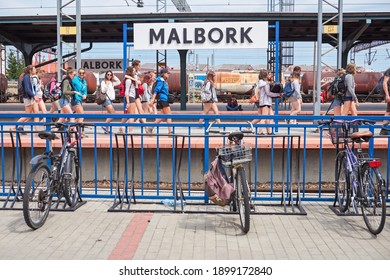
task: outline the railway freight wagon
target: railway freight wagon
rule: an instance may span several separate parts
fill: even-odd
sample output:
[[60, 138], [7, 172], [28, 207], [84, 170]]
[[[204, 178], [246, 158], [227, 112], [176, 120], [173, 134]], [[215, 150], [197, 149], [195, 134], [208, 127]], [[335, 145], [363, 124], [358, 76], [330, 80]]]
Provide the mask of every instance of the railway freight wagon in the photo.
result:
[[[355, 87], [355, 91], [358, 97], [359, 101], [364, 101], [366, 100], [372, 102], [382, 102], [385, 96], [375, 91], [376, 86], [382, 74], [378, 72], [364, 72], [362, 73], [357, 73], [355, 76], [355, 81], [356, 85]], [[306, 72], [302, 75], [301, 82], [302, 89], [303, 95], [303, 102], [312, 102], [313, 83], [315, 78], [313, 72]], [[329, 72], [321, 72], [321, 78], [322, 90], [327, 90], [330, 84], [333, 80], [336, 74]]]
[[[235, 97], [242, 98], [249, 98], [251, 95], [254, 87], [258, 80], [258, 72], [242, 72], [234, 71], [230, 72], [224, 71], [216, 71], [215, 86], [218, 96], [220, 100], [224, 100], [228, 96], [234, 95]], [[171, 71], [171, 74], [167, 82], [168, 82], [171, 93], [179, 94], [181, 85], [180, 80], [180, 73], [176, 71]], [[195, 80], [199, 81], [205, 79], [205, 74], [194, 74]], [[187, 90], [188, 88], [188, 76], [187, 78]]]

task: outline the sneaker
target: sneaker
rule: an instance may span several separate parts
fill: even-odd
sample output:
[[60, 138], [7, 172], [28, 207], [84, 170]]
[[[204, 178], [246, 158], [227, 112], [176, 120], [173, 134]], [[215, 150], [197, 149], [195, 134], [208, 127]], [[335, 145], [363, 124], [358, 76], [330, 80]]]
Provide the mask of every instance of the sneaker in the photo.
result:
[[152, 134], [153, 132], [153, 128], [149, 127], [147, 127], [146, 126], [145, 131], [147, 134]]
[[27, 133], [25, 132], [23, 127], [18, 127], [17, 126], [16, 131], [21, 133], [23, 135], [27, 135]]
[[388, 135], [388, 131], [386, 129], [382, 128], [379, 133], [379, 135]]
[[174, 136], [173, 132], [171, 131], [168, 132], [168, 137], [171, 138]]
[[82, 137], [83, 138], [88, 138], [89, 137], [84, 131], [81, 133]]
[[109, 134], [109, 127], [105, 127], [103, 126], [102, 128], [105, 134]]

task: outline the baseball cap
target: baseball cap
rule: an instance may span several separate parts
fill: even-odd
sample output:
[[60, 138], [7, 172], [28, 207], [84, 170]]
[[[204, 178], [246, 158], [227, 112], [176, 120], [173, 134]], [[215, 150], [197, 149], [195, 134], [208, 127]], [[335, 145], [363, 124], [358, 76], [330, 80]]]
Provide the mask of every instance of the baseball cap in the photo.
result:
[[160, 75], [162, 75], [166, 73], [170, 74], [170, 71], [166, 68], [161, 68], [160, 71]]

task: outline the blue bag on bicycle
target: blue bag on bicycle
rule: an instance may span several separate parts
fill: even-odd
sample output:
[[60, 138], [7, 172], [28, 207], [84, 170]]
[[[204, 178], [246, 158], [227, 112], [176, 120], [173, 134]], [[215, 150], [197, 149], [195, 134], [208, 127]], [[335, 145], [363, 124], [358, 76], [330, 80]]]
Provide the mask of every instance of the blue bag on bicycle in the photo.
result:
[[205, 190], [208, 195], [210, 200], [216, 204], [223, 207], [230, 203], [232, 194], [234, 190], [233, 186], [228, 182], [226, 174], [221, 162], [221, 160], [217, 157], [211, 164], [210, 170], [206, 173], [204, 177], [205, 183]]

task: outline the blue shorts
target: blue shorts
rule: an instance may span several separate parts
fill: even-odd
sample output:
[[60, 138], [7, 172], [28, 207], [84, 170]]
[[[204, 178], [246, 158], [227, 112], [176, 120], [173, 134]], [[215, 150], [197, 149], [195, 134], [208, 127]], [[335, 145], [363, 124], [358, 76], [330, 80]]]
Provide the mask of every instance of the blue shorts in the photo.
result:
[[352, 96], [344, 96], [344, 101], [352, 101], [352, 99], [353, 101]]
[[112, 105], [112, 101], [110, 99], [106, 98], [105, 102], [102, 104], [104, 108], [105, 107], [109, 105]]
[[59, 101], [59, 105], [61, 109], [62, 108], [65, 106], [69, 105], [69, 101], [65, 98], [61, 98]]
[[82, 101], [74, 99], [71, 100], [71, 105], [74, 106], [81, 106], [82, 105]]
[[333, 107], [341, 107], [343, 103], [342, 100], [335, 98], [333, 102]]

